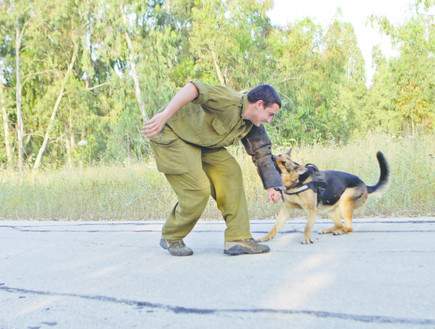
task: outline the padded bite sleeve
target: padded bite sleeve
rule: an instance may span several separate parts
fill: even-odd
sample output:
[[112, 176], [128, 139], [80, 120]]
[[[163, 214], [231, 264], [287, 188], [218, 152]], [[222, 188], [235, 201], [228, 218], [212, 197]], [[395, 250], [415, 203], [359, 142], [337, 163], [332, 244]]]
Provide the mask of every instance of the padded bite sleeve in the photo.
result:
[[272, 158], [271, 145], [271, 141], [263, 125], [258, 127], [254, 126], [246, 136], [242, 140], [247, 153], [252, 156], [252, 159], [257, 168], [257, 170], [262, 181], [264, 189], [274, 188], [278, 190], [285, 190], [281, 178], [279, 171], [278, 171]]

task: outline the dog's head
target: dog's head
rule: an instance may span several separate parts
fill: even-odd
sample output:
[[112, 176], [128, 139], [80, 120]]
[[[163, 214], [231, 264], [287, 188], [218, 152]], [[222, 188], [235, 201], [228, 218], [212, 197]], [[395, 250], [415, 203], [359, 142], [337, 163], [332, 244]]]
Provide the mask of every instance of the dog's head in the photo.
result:
[[278, 169], [280, 172], [281, 176], [284, 186], [288, 189], [295, 187], [299, 182], [299, 177], [307, 171], [306, 167], [302, 166], [291, 160], [291, 154], [292, 148], [288, 152], [284, 154], [279, 154], [278, 156], [274, 156], [274, 160]]

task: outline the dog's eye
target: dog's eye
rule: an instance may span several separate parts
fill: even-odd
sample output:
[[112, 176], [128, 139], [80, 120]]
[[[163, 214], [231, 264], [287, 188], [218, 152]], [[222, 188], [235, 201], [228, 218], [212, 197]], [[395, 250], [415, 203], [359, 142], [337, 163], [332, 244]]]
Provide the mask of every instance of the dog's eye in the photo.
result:
[[286, 164], [286, 162], [285, 161], [281, 161], [282, 165], [285, 166]]

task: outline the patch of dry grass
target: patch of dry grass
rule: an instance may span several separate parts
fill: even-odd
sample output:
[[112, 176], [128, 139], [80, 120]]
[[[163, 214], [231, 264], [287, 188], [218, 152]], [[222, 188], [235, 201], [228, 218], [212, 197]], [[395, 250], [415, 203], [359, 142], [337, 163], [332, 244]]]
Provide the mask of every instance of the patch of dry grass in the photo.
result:
[[[147, 163], [118, 166], [105, 166], [44, 172], [26, 173], [0, 172], [0, 219], [63, 220], [164, 220], [176, 201], [175, 196], [162, 174], [158, 173], [154, 167], [154, 163], [151, 158]], [[345, 146], [331, 145], [293, 146], [292, 157], [295, 161], [304, 164], [308, 162], [316, 164], [321, 170], [337, 170], [349, 172], [359, 176], [369, 185], [375, 185], [379, 176], [379, 168], [375, 154], [379, 149], [383, 152], [389, 164], [391, 172], [391, 183], [384, 196], [380, 200], [370, 196], [365, 208], [356, 215], [361, 216], [435, 216], [434, 151], [433, 135], [402, 138], [396, 138], [380, 135], [373, 135]], [[239, 162], [242, 168], [250, 211], [252, 219], [275, 218], [280, 206], [267, 203], [266, 194], [250, 157], [246, 154], [240, 145], [230, 150]], [[222, 219], [213, 200], [211, 200], [202, 217], [204, 219]], [[288, 151], [289, 145], [272, 148], [275, 154]], [[298, 212], [295, 216], [305, 216]]]

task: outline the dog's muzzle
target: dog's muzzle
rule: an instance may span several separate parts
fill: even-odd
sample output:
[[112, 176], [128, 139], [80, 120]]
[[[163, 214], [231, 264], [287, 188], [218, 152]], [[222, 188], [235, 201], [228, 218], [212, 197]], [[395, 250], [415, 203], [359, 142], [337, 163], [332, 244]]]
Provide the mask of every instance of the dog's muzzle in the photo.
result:
[[282, 182], [280, 173], [277, 165], [273, 158], [271, 150], [271, 141], [265, 130], [264, 126], [260, 125], [259, 127], [254, 126], [251, 130], [242, 140], [243, 143], [248, 154], [251, 155], [261, 179], [262, 180], [264, 189], [274, 188], [279, 190], [283, 190], [285, 189]]

